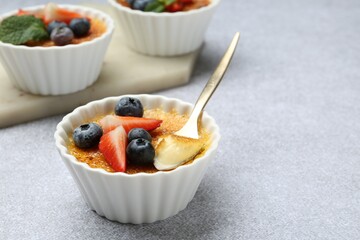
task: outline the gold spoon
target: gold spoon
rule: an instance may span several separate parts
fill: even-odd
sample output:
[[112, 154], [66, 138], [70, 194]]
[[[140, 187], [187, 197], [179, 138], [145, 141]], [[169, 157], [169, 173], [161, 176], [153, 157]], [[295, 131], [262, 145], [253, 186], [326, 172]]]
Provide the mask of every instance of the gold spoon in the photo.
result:
[[154, 165], [159, 170], [164, 170], [173, 169], [196, 156], [203, 147], [201, 141], [196, 140], [199, 139], [198, 127], [198, 123], [201, 118], [202, 112], [205, 106], [221, 81], [231, 61], [241, 34], [237, 32], [218, 66], [204, 88], [198, 99], [186, 124], [178, 131], [171, 135], [167, 136], [161, 140], [156, 149], [156, 155]]

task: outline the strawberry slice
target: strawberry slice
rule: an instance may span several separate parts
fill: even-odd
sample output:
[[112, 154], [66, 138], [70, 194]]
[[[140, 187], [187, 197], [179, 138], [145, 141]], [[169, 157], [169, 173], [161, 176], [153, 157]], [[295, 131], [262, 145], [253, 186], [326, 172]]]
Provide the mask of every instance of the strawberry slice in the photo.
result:
[[105, 159], [110, 166], [117, 172], [125, 172], [126, 168], [126, 151], [127, 139], [127, 135], [123, 127], [120, 126], [102, 136], [100, 140], [99, 147], [100, 152], [104, 155]]
[[32, 15], [38, 18], [43, 19], [44, 15], [44, 9], [34, 10], [32, 11], [28, 10], [18, 9], [18, 11], [17, 16], [30, 15]]
[[63, 8], [57, 7], [59, 6], [53, 3], [49, 3], [45, 6], [44, 13], [44, 20], [45, 24], [49, 24], [51, 22], [55, 20], [64, 22], [67, 24], [69, 24], [73, 18], [79, 18], [83, 17], [82, 15], [76, 12], [72, 11]]
[[27, 11], [22, 9], [19, 9], [17, 15], [17, 16], [28, 15], [32, 15], [32, 12], [31, 11]]
[[99, 121], [101, 122], [99, 122], [104, 132], [105, 133], [106, 133], [114, 129], [119, 126], [123, 126], [123, 127], [127, 133], [132, 129], [135, 128], [142, 128], [148, 131], [153, 130], [160, 126], [162, 122], [162, 120], [148, 118], [136, 117], [120, 116], [112, 115], [108, 115]]
[[178, 0], [180, 3], [189, 4], [193, 3], [193, 0]]
[[166, 10], [169, 12], [175, 12], [182, 11], [184, 7], [182, 3], [180, 2], [175, 2], [171, 4], [167, 6], [166, 5]]

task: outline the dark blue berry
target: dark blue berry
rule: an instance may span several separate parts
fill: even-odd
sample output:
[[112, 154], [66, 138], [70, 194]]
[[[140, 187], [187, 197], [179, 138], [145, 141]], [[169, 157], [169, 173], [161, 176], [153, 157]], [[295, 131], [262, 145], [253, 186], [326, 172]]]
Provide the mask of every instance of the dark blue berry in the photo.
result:
[[125, 116], [142, 117], [143, 115], [143, 108], [142, 104], [139, 99], [130, 97], [122, 97], [118, 102], [115, 107], [115, 114], [121, 116]]
[[75, 18], [73, 19], [72, 19], [69, 25], [69, 26], [73, 32], [76, 37], [82, 37], [87, 35], [90, 29], [90, 22], [85, 18]]
[[133, 128], [128, 134], [128, 141], [130, 142], [135, 139], [142, 138], [147, 140], [151, 142], [152, 138], [150, 134], [145, 129], [141, 128]]
[[51, 40], [58, 46], [63, 46], [71, 43], [74, 37], [74, 35], [71, 29], [67, 27], [58, 27], [54, 29], [53, 30], [50, 37], [51, 37]]
[[59, 21], [55, 20], [51, 22], [50, 22], [47, 27], [47, 30], [49, 34], [50, 35], [53, 30], [58, 27], [67, 27], [67, 24], [64, 22]]
[[139, 164], [143, 165], [147, 164], [151, 164], [154, 162], [155, 152], [154, 148], [148, 140], [141, 138], [137, 138], [139, 139], [132, 140], [128, 145], [126, 151], [126, 155], [129, 162], [135, 164]]
[[126, 1], [132, 8], [134, 0], [126, 0]]
[[73, 133], [73, 139], [75, 143], [76, 146], [80, 148], [90, 148], [98, 145], [101, 137], [102, 137], [103, 133], [102, 129], [98, 124], [94, 123], [90, 123], [88, 124], [84, 124], [76, 128]]
[[133, 9], [144, 11], [145, 8], [147, 4], [153, 1], [154, 0], [134, 0], [132, 6]]

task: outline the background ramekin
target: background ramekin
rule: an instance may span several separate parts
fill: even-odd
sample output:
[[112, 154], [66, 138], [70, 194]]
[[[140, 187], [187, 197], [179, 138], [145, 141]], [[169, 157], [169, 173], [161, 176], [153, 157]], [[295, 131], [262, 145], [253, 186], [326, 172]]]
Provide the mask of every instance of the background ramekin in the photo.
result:
[[[29, 93], [45, 95], [56, 95], [67, 94], [79, 91], [89, 86], [95, 82], [99, 76], [105, 54], [113, 33], [114, 27], [113, 21], [110, 16], [98, 10], [82, 6], [68, 5], [59, 5], [60, 7], [72, 10], [93, 18], [97, 18], [105, 23], [106, 27], [106, 32], [101, 36], [89, 41], [78, 44], [72, 44], [64, 46], [42, 47], [31, 47], [20, 45], [16, 45], [0, 42], [0, 60], [12, 83], [18, 88]], [[16, 14], [17, 10], [0, 16], [0, 21], [5, 18]], [[25, 10], [34, 10], [46, 7], [43, 5], [29, 8], [25, 8]]]
[[184, 12], [167, 13], [167, 12], [162, 13], [146, 12], [131, 9], [123, 6], [115, 0], [108, 0], [113, 7], [117, 16], [121, 30], [128, 46], [134, 50], [143, 54], [158, 56], [172, 56], [184, 54], [194, 51], [202, 45], [205, 33], [214, 12], [220, 1], [221, 0], [212, 0], [208, 6], [202, 8]]
[[[111, 97], [96, 101], [91, 102], [83, 106], [77, 108], [71, 113], [65, 116], [58, 125], [54, 135], [57, 148], [65, 164], [76, 182], [81, 193], [90, 208], [96, 211], [99, 215], [104, 216], [109, 219], [125, 223], [131, 223], [135, 224], [148, 223], [167, 218], [176, 214], [180, 211], [184, 209], [194, 196], [198, 187], [211, 160], [214, 156], [220, 139], [219, 129], [214, 119], [204, 112], [202, 122], [202, 126], [208, 130], [211, 134], [211, 145], [204, 155], [188, 165], [181, 166], [174, 170], [166, 172], [158, 172], [153, 174], [139, 173], [132, 175], [121, 173], [109, 173], [102, 169], [90, 168], [87, 164], [77, 161], [75, 157], [70, 154], [67, 148], [68, 143], [74, 129], [75, 128], [89, 119], [95, 116], [109, 113], [113, 110], [116, 103], [121, 97]], [[153, 95], [131, 95], [140, 99], [146, 109], [160, 108], [166, 111], [174, 109], [180, 113], [189, 113], [194, 105], [176, 99]]]

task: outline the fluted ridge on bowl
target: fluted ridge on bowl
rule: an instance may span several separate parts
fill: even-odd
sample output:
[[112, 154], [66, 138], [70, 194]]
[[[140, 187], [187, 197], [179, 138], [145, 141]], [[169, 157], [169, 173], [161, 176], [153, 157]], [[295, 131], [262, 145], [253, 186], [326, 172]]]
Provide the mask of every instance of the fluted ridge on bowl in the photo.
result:
[[213, 0], [208, 6], [186, 12], [168, 13], [160, 13], [144, 12], [136, 10], [132, 10], [119, 4], [116, 0], [109, 0], [110, 4], [114, 7], [121, 28], [125, 32], [124, 36], [128, 46], [138, 52], [145, 54], [157, 56], [172, 56], [184, 54], [192, 52], [199, 48], [203, 42], [204, 36], [211, 19], [220, 0]]

